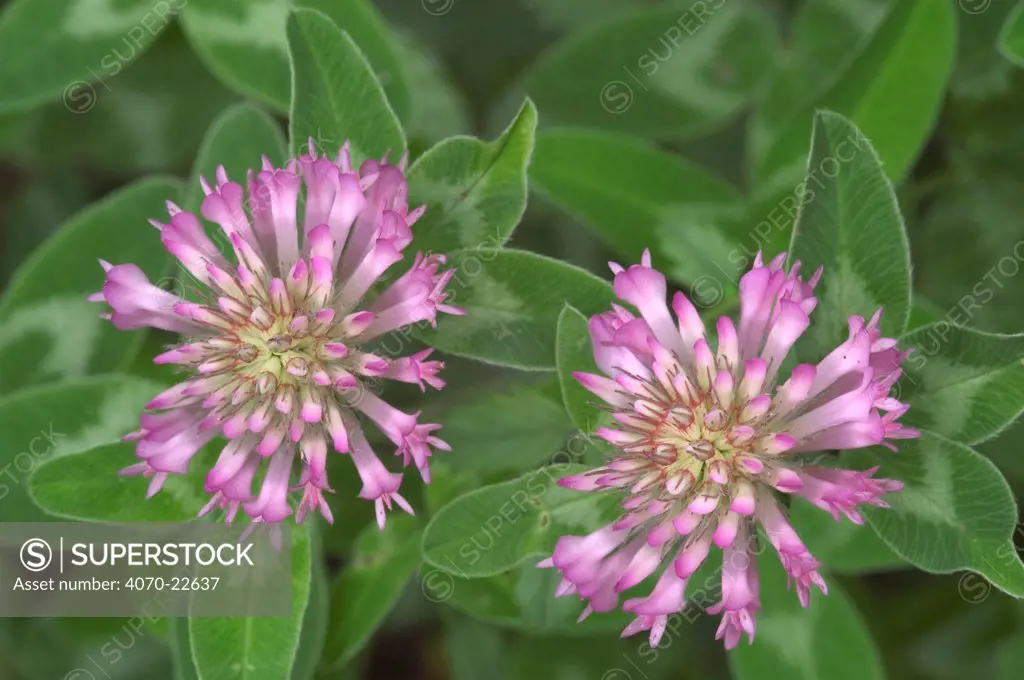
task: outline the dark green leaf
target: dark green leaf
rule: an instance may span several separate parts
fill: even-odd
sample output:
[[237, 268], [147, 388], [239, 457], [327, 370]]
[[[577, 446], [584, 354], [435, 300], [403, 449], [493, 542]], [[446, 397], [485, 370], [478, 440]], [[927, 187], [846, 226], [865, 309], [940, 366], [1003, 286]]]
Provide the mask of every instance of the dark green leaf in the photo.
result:
[[332, 587], [330, 597], [330, 619], [327, 636], [324, 661], [328, 667], [341, 668], [362, 649], [396, 603], [403, 589], [420, 563], [419, 544], [422, 530], [414, 519], [400, 516], [390, 517], [383, 533], [375, 525], [367, 527], [358, 538], [352, 560]]
[[639, 10], [578, 30], [557, 45], [533, 67], [526, 79], [526, 89], [545, 116], [545, 123], [578, 125], [639, 134], [659, 138], [694, 136], [721, 124], [739, 112], [757, 92], [772, 68], [777, 41], [773, 24], [762, 9], [751, 3], [716, 1], [687, 3], [691, 8], [668, 7]]
[[848, 597], [834, 581], [829, 582], [828, 597], [815, 593], [810, 607], [803, 610], [794, 592], [787, 588], [788, 577], [771, 549], [758, 560], [762, 610], [757, 616], [756, 643], [749, 646], [743, 642], [729, 656], [735, 680], [766, 680], [770, 678], [787, 678], [791, 680], [882, 680], [885, 676], [878, 651], [865, 624]]
[[601, 375], [594, 358], [587, 318], [574, 308], [568, 305], [562, 311], [558, 320], [556, 343], [556, 358], [557, 368], [564, 406], [572, 421], [584, 435], [590, 436], [606, 416], [595, 404], [601, 400], [582, 386], [573, 374], [579, 372]]
[[1024, 3], [1018, 3], [1005, 22], [999, 38], [999, 47], [1002, 53], [1012, 62], [1019, 66], [1024, 67]]

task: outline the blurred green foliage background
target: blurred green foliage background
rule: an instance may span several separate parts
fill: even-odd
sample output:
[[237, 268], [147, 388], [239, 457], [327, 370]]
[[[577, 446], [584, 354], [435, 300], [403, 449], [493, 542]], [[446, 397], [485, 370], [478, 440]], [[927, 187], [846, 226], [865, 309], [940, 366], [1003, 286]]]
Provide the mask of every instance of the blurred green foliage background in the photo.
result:
[[[645, 0], [377, 0], [373, 4], [401, 47], [402, 60], [390, 77], [403, 79], [408, 97], [391, 103], [404, 114], [414, 156], [445, 137], [459, 133], [494, 139], [529, 94], [538, 107], [540, 133], [531, 168], [530, 204], [512, 244], [580, 265], [604, 276], [607, 259], [638, 258], [640, 245], [649, 245], [682, 287], [716, 274], [700, 268], [740, 244], [749, 250], [765, 241], [750, 235], [786, 188], [789, 158], [756, 157], [766, 131], [777, 136], [860, 58], [857, 84], [823, 102], [852, 117], [873, 141], [883, 138], [912, 244], [917, 323], [941, 317], [987, 331], [1020, 332], [1024, 304], [1024, 277], [1004, 261], [1024, 238], [1024, 69], [998, 50], [999, 35], [1015, 3], [1008, 0], [705, 0], [716, 11], [689, 40], [666, 44], [667, 30], [691, 3]], [[102, 24], [104, 13], [140, 3], [123, 0], [22, 1], [5, 6], [75, 7], [73, 19], [45, 27], [46, 39], [2, 33], [0, 68], [0, 288], [31, 252], [79, 209], [151, 172], [186, 177], [209, 125], [226, 106], [249, 97], [286, 119], [279, 72], [245, 53], [246, 40], [274, 46], [273, 24], [286, 14], [289, 0], [182, 1], [148, 45], [120, 43], [118, 72], [32, 103], [12, 95], [34, 78], [51, 79], [67, 56], [55, 44], [75, 40], [75, 25]], [[712, 639], [716, 623], [706, 616], [655, 652], [640, 637], [531, 635], [531, 631], [487, 624], [430, 600], [413, 577], [380, 629], [355, 659], [323, 674], [323, 678], [585, 680], [727, 678], [726, 654]], [[1024, 676], [1024, 608], [977, 580], [899, 570], [838, 575], [877, 641], [889, 677], [905, 680], [1015, 679]], [[164, 679], [174, 674], [167, 622], [135, 630], [124, 620], [0, 620], [0, 680]], [[439, 408], [467, 403], [490, 386], [507, 392], [537, 377], [455, 361]], [[339, 521], [324, 543], [331, 575], [354, 559], [353, 539], [370, 519], [369, 507], [342, 490], [332, 499]], [[1019, 497], [1024, 487], [1024, 427], [1020, 423], [980, 448], [999, 466]], [[569, 135], [545, 134], [563, 125], [626, 134], [620, 144], [639, 149], [634, 163], [607, 168], [606, 148]], [[439, 499], [452, 492], [464, 457], [458, 445], [446, 468], [435, 471]], [[686, 161], [686, 168], [662, 167], [644, 156], [652, 144]], [[449, 441], [479, 437], [468, 418], [448, 426]], [[522, 418], [524, 428], [553, 417], [543, 401]], [[512, 440], [511, 447], [558, 449], [538, 425], [540, 442]], [[693, 166], [722, 181], [684, 184]], [[806, 151], [809, 116], [796, 138], [801, 168]], [[485, 480], [499, 471], [479, 465], [471, 471]], [[608, 205], [591, 201], [588, 191], [608, 194]], [[965, 294], [987, 301], [965, 310]], [[295, 2], [323, 8], [351, 2]], [[150, 374], [142, 364], [128, 371]]]

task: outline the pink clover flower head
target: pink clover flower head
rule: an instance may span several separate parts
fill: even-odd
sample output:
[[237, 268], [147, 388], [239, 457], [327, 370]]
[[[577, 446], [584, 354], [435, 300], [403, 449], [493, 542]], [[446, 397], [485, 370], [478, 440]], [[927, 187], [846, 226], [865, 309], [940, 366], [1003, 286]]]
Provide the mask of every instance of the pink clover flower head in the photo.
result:
[[[411, 514], [413, 510], [398, 491], [404, 475], [388, 471], [368, 444], [358, 414], [384, 432], [405, 464], [413, 462], [426, 481], [432, 449], [449, 449], [433, 432], [441, 426], [418, 422], [418, 415], [401, 412], [368, 390], [368, 380], [386, 379], [442, 389], [441, 362], [428, 360], [429, 350], [398, 359], [372, 353], [366, 344], [411, 324], [434, 323], [438, 313], [459, 314], [463, 311], [446, 304], [446, 287], [454, 273], [441, 255], [417, 254], [409, 270], [387, 282], [381, 277], [401, 260], [412, 239], [411, 229], [425, 208], [409, 209], [404, 157], [398, 165], [372, 159], [353, 169], [347, 143], [335, 159], [317, 155], [311, 140], [308, 153], [278, 169], [265, 157], [260, 171], [249, 171], [245, 189], [218, 167], [214, 184], [203, 179], [202, 217], [219, 226], [227, 255], [209, 238], [198, 216], [169, 202], [169, 223], [154, 222], [163, 244], [201, 290], [199, 303], [187, 300], [152, 284], [136, 265], [102, 263], [107, 275], [102, 291], [89, 297], [111, 307], [105, 316], [119, 329], [151, 327], [181, 334], [184, 340], [156, 358], [154, 363], [179, 365], [189, 377], [153, 398], [140, 418], [140, 428], [125, 438], [136, 443], [138, 462], [122, 472], [150, 477], [149, 496], [159, 491], [171, 474], [186, 474], [196, 453], [219, 434], [229, 439], [215, 465], [207, 471], [205, 489], [212, 497], [200, 515], [219, 508], [231, 522], [241, 509], [255, 522], [277, 523], [295, 513], [299, 523], [314, 510], [334, 521], [324, 495], [331, 492], [326, 469], [329, 450], [349, 455], [364, 484], [359, 497], [375, 502], [379, 526], [384, 527], [385, 511], [396, 506]], [[300, 499], [293, 511], [292, 492]]]
[[595, 432], [616, 448], [605, 466], [560, 480], [561, 486], [585, 492], [613, 492], [624, 497], [622, 518], [586, 536], [563, 536], [541, 567], [559, 569], [563, 578], [557, 595], [578, 595], [585, 603], [584, 615], [617, 609], [619, 594], [656, 575], [651, 593], [626, 599], [621, 608], [637, 616], [622, 635], [648, 631], [651, 646], [658, 645], [670, 616], [685, 610], [687, 583], [715, 546], [723, 551], [721, 600], [707, 611], [722, 616], [717, 636], [731, 650], [744, 635], [752, 642], [761, 605], [755, 560], [758, 525], [776, 552], [802, 605], [808, 606], [812, 588], [828, 593], [819, 565], [789, 523], [780, 495], [798, 496], [833, 515], [863, 523], [858, 508], [864, 504], [888, 507], [882, 497], [903, 487], [899, 481], [874, 478], [876, 469], [857, 472], [807, 463], [807, 454], [838, 449], [854, 449], [920, 435], [896, 421], [908, 408], [889, 393], [900, 376], [905, 353], [879, 331], [881, 309], [869, 320], [850, 316], [848, 338], [815, 365], [799, 364], [787, 375], [779, 368], [810, 322], [820, 270], [804, 281], [798, 261], [786, 272], [784, 253], [766, 264], [760, 254], [739, 283], [740, 309], [738, 323], [725, 316], [717, 319], [714, 345], [696, 308], [682, 293], [676, 293], [668, 307], [665, 276], [652, 268], [646, 251], [641, 264], [625, 268], [613, 263], [615, 295], [639, 311], [638, 316], [620, 305], [590, 319], [594, 358], [603, 375], [577, 373], [578, 382], [602, 400], [613, 416], [612, 425]]

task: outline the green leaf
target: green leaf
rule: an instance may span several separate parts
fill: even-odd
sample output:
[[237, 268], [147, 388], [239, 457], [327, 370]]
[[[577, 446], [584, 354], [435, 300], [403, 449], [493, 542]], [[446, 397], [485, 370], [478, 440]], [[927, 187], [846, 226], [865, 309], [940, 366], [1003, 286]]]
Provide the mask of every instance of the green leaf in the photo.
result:
[[764, 680], [768, 678], [787, 678], [791, 680], [882, 680], [885, 676], [879, 653], [866, 625], [847, 595], [834, 580], [830, 580], [828, 597], [815, 593], [810, 607], [803, 609], [794, 593], [787, 588], [788, 578], [773, 551], [768, 549], [758, 561], [762, 610], [757, 615], [756, 643], [751, 645], [743, 643], [728, 655], [735, 680]]
[[170, 641], [171, 645], [171, 653], [174, 672], [173, 680], [200, 680], [192, 657], [189, 633], [189, 619], [184, 617], [179, 617], [171, 620], [172, 633]]
[[444, 140], [420, 156], [409, 170], [410, 200], [411, 205], [427, 204], [428, 209], [415, 226], [415, 246], [422, 251], [446, 252], [462, 248], [486, 247], [498, 248], [508, 240], [525, 211], [527, 199], [527, 167], [533, 150], [537, 113], [532, 101], [526, 100], [516, 117], [499, 138], [492, 142], [483, 142], [472, 137], [458, 136]]
[[774, 26], [765, 12], [754, 4], [719, 1], [690, 3], [691, 8], [665, 7], [633, 11], [571, 33], [535, 65], [526, 78], [525, 88], [544, 113], [546, 123], [580, 125], [659, 138], [696, 136], [725, 122], [750, 102], [772, 68], [777, 44]]
[[780, 188], [786, 190], [799, 180], [806, 139], [816, 109], [828, 108], [850, 118], [872, 143], [884, 163], [884, 169], [890, 179], [898, 183], [906, 174], [932, 131], [953, 66], [956, 49], [956, 18], [951, 2], [926, 0], [897, 0], [871, 39], [832, 81], [812, 96], [800, 99], [787, 115], [771, 120], [755, 119], [751, 132], [751, 158], [755, 183], [762, 193], [773, 193]]
[[470, 402], [447, 411], [443, 417], [443, 439], [451, 445], [452, 451], [443, 455], [446, 463], [460, 470], [471, 470], [486, 474], [506, 472], [520, 472], [548, 461], [560, 450], [572, 426], [561, 407], [543, 395], [535, 388], [523, 388], [506, 394], [484, 394]]
[[1018, 631], [1001, 644], [997, 656], [997, 667], [996, 680], [1016, 680], [1020, 673], [1020, 669], [1024, 666], [1024, 632]]
[[291, 149], [311, 138], [332, 152], [340, 143], [326, 144], [325, 133], [343, 135], [351, 144], [352, 161], [356, 166], [369, 158], [380, 158], [389, 150], [396, 160], [406, 150], [406, 141], [400, 124], [366, 58], [349, 35], [337, 27], [328, 16], [318, 11], [298, 8], [288, 18], [288, 43], [292, 58], [294, 77], [289, 125]]
[[[814, 192], [813, 197], [805, 199], [794, 230], [790, 253], [793, 258], [801, 260], [808, 274], [823, 265], [826, 272], [814, 293], [820, 300], [815, 321], [800, 343], [810, 353], [820, 355], [841, 343], [847, 336], [847, 318], [855, 313], [868, 319], [880, 307], [885, 307], [880, 328], [885, 335], [899, 337], [907, 326], [911, 304], [910, 253], [904, 225], [893, 190], [870, 143], [851, 122], [837, 114], [823, 111], [816, 114], [808, 167], [808, 189]], [[816, 190], [810, 188], [810, 176], [825, 166], [837, 168], [822, 176]]]
[[108, 82], [145, 51], [173, 19], [182, 3], [172, 0], [157, 8], [151, 0], [128, 0], [116, 3], [97, 3], [86, 0], [24, 0], [10, 4], [0, 15], [0, 60], [5, 66], [0, 75], [0, 89], [4, 94], [0, 108], [0, 112], [29, 109], [46, 101], [64, 97], [64, 103], [72, 113], [84, 113], [91, 109], [96, 100], [96, 87], [112, 88]]
[[479, 488], [461, 496], [436, 513], [425, 530], [422, 545], [424, 562], [464, 579], [481, 578], [505, 572], [535, 557], [549, 553], [560, 536], [581, 531], [593, 531], [600, 527], [602, 517], [609, 522], [615, 498], [583, 493], [557, 486], [558, 478], [582, 471], [582, 466], [560, 465], [542, 468], [512, 480]]
[[594, 229], [605, 242], [630, 261], [639, 260], [644, 249], [651, 248], [657, 257], [662, 250], [685, 251], [688, 256], [681, 263], [703, 260], [694, 250], [705, 251], [715, 244], [715, 221], [720, 216], [734, 213], [741, 207], [742, 197], [735, 188], [679, 156], [670, 154], [643, 140], [623, 135], [593, 131], [551, 130], [538, 135], [535, 157], [530, 173], [534, 189]]
[[452, 294], [449, 303], [466, 310], [466, 316], [447, 316], [439, 320], [437, 330], [419, 334], [426, 343], [448, 353], [523, 370], [553, 370], [555, 366], [555, 342], [557, 319], [566, 302], [587, 314], [595, 314], [607, 310], [613, 298], [611, 285], [586, 271], [562, 262], [525, 251], [478, 248], [451, 253], [449, 264], [459, 270], [448, 289]]
[[86, 296], [101, 289], [105, 277], [97, 261], [100, 257], [115, 264], [135, 263], [155, 281], [170, 268], [171, 256], [161, 247], [157, 232], [147, 223], [147, 219], [165, 213], [164, 201], [177, 198], [181, 185], [171, 178], [149, 178], [121, 189], [73, 217], [19, 268], [0, 303], [0, 388], [5, 394], [25, 385], [115, 371], [131, 361], [145, 337], [144, 332], [126, 332], [115, 329], [108, 321], [99, 318], [104, 306], [86, 301]]
[[323, 663], [329, 668], [342, 668], [363, 648], [394, 606], [408, 581], [420, 563], [419, 545], [422, 529], [413, 518], [396, 516], [389, 518], [385, 531], [380, 531], [376, 525], [368, 526], [357, 539], [352, 560], [332, 587], [330, 595], [330, 617]]
[[[95, 85], [95, 105], [81, 115], [70, 115], [64, 102], [55, 103], [30, 114], [38, 126], [33, 135], [38, 152], [30, 162], [59, 167], [69, 165], [66, 160], [74, 157], [79, 176], [83, 167], [127, 177], [144, 173], [182, 171], [190, 166], [198, 150], [205, 131], [219, 111], [236, 100], [235, 95], [221, 86], [191, 51], [187, 43], [172, 32], [147, 51], [145, 58], [134, 64], [111, 83]], [[75, 93], [81, 106], [87, 103], [84, 86], [81, 94]], [[159, 5], [162, 0], [151, 0], [151, 7]]]
[[[21, 390], [0, 400], [0, 431], [3, 435], [0, 451], [0, 518], [6, 522], [21, 522], [48, 521], [48, 517], [31, 502], [28, 492], [30, 475], [48, 460], [113, 442], [138, 427], [138, 418], [146, 403], [163, 388], [159, 384], [125, 376], [102, 376]], [[121, 482], [111, 477], [105, 481], [108, 490]]]
[[607, 416], [593, 404], [601, 401], [582, 386], [573, 374], [579, 372], [601, 375], [594, 358], [587, 317], [568, 304], [563, 309], [558, 320], [556, 340], [556, 364], [563, 401], [566, 410], [578, 430], [589, 437]]
[[863, 506], [862, 512], [869, 524], [896, 553], [923, 570], [934, 573], [949, 573], [966, 569], [988, 578], [995, 586], [1016, 597], [1024, 597], [1024, 566], [1013, 548], [1012, 537], [1017, 519], [1017, 509], [1009, 486], [992, 463], [969, 447], [926, 431], [919, 438], [902, 442], [898, 453], [875, 455], [873, 450], [848, 453], [858, 468], [880, 464], [879, 478], [897, 479], [905, 485], [901, 491], [886, 496], [890, 509]]
[[456, 610], [488, 624], [537, 635], [552, 634], [580, 637], [620, 632], [634, 616], [621, 610], [592, 616], [580, 623], [578, 619], [584, 607], [577, 597], [556, 597], [555, 593], [562, 578], [559, 572], [553, 569], [539, 569], [531, 561], [504, 573], [484, 578], [465, 579], [438, 568], [424, 567], [421, 582], [424, 594], [431, 602], [442, 602]]
[[[203, 474], [172, 475], [158, 494], [146, 500], [150, 479], [140, 476], [120, 477], [118, 471], [137, 462], [134, 443], [117, 442], [97, 446], [86, 451], [43, 461], [32, 473], [28, 483], [30, 496], [36, 505], [50, 515], [82, 521], [99, 522], [185, 522], [193, 520], [209, 498], [203, 491]], [[194, 461], [193, 471], [200, 466]]]
[[905, 568], [911, 566], [887, 546], [869, 526], [855, 524], [845, 518], [838, 522], [828, 513], [808, 503], [797, 501], [789, 508], [789, 520], [812, 555], [822, 563], [827, 571], [856, 574], [877, 572]]
[[910, 403], [911, 409], [900, 419], [905, 423], [925, 428], [945, 437], [968, 444], [975, 444], [995, 436], [1017, 419], [1024, 410], [1024, 334], [1011, 335], [993, 334], [953, 325], [946, 321], [939, 322], [913, 331], [903, 338], [901, 345], [912, 352], [904, 363], [905, 378], [901, 381], [903, 401]]
[[199, 181], [203, 176], [213, 183], [217, 167], [223, 165], [229, 177], [244, 185], [247, 170], [261, 168], [261, 157], [265, 155], [274, 163], [280, 165], [284, 163], [288, 155], [286, 141], [279, 125], [261, 109], [246, 102], [228, 107], [215, 119], [206, 134], [194, 164], [191, 178], [186, 191], [184, 209], [198, 213], [205, 195]]
[[292, 613], [287, 617], [193, 618], [189, 619], [189, 635], [199, 680], [290, 680], [300, 640], [300, 634], [311, 592], [311, 539], [307, 526], [297, 526], [292, 531]]
[[1018, 3], [1006, 20], [999, 37], [999, 49], [1005, 57], [1018, 66], [1024, 67], [1024, 3]]
[[[240, 93], [265, 102], [279, 112], [288, 112], [291, 95], [291, 81], [286, 23], [291, 6], [309, 8], [321, 11], [348, 34], [365, 53], [397, 114], [405, 121], [411, 107], [408, 77], [403, 68], [397, 43], [371, 2], [364, 0], [209, 0], [199, 3], [190, 3], [182, 11], [182, 25], [196, 51], [223, 82]], [[341, 135], [345, 131], [331, 131]]]
[[291, 680], [313, 680], [325, 647], [327, 634], [330, 602], [329, 586], [324, 561], [322, 539], [315, 532], [311, 532], [311, 574], [309, 600], [303, 619], [295, 663], [292, 669]]

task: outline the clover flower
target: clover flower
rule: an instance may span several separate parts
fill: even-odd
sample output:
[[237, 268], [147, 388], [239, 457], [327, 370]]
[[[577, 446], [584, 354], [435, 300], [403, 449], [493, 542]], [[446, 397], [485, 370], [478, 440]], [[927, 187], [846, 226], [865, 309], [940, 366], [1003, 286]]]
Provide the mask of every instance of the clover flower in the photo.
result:
[[[331, 491], [326, 470], [329, 449], [349, 455], [363, 482], [360, 497], [375, 502], [378, 524], [384, 528], [385, 510], [397, 505], [410, 514], [414, 511], [398, 491], [404, 475], [389, 471], [371, 449], [357, 414], [370, 421], [393, 443], [405, 466], [412, 462], [428, 482], [431, 448], [449, 449], [435, 434], [440, 425], [419, 422], [418, 415], [401, 412], [365, 388], [367, 380], [386, 379], [442, 389], [441, 362], [428, 360], [429, 350], [398, 359], [374, 354], [367, 344], [407, 325], [434, 321], [438, 313], [463, 314], [445, 303], [445, 289], [455, 270], [443, 271], [444, 256], [417, 254], [411, 268], [385, 286], [384, 274], [400, 261], [412, 240], [411, 228], [426, 208], [408, 209], [404, 159], [397, 165], [370, 159], [354, 170], [346, 143], [335, 161], [316, 154], [311, 140], [308, 154], [277, 169], [265, 157], [261, 171], [248, 173], [246, 191], [218, 167], [215, 186], [203, 179], [202, 216], [220, 227], [234, 257], [222, 255], [196, 215], [168, 202], [170, 223], [153, 222], [165, 247], [204, 289], [193, 302], [154, 286], [136, 265], [102, 263], [107, 275], [102, 291], [89, 297], [110, 305], [108, 317], [119, 330], [151, 327], [182, 334], [183, 341], [155, 358], [156, 364], [177, 364], [190, 375], [154, 398], [140, 417], [140, 428], [125, 438], [135, 442], [139, 461], [122, 472], [150, 476], [149, 497], [160, 489], [171, 474], [185, 474], [196, 453], [219, 434], [229, 440], [204, 482], [212, 498], [199, 515], [220, 507], [231, 522], [241, 508], [255, 522], [277, 523], [291, 515], [290, 491], [302, 491], [295, 516], [300, 523], [314, 509], [333, 522], [324, 494]], [[257, 494], [252, 491], [258, 476], [262, 480]]]
[[614, 492], [624, 497], [622, 518], [586, 536], [563, 536], [541, 567], [556, 567], [564, 578], [556, 594], [580, 596], [587, 604], [581, 617], [616, 609], [620, 594], [661, 571], [649, 595], [627, 599], [621, 608], [636, 615], [623, 636], [649, 630], [650, 645], [657, 646], [670, 616], [685, 609], [687, 582], [716, 546], [723, 550], [722, 599], [707, 611], [722, 615], [717, 635], [732, 650], [745, 632], [752, 643], [760, 600], [755, 558], [758, 524], [774, 548], [803, 607], [808, 605], [812, 586], [828, 594], [819, 566], [789, 523], [779, 495], [799, 496], [838, 519], [843, 515], [860, 525], [860, 504], [888, 507], [882, 496], [903, 487], [899, 481], [873, 478], [876, 470], [856, 471], [816, 465], [805, 460], [810, 453], [883, 444], [895, 449], [887, 440], [920, 436], [897, 421], [908, 407], [890, 394], [906, 354], [880, 332], [881, 309], [868, 321], [858, 316], [849, 317], [849, 338], [816, 364], [797, 364], [786, 377], [781, 369], [785, 358], [809, 325], [820, 269], [805, 283], [797, 261], [786, 273], [784, 253], [765, 265], [759, 252], [753, 267], [739, 282], [740, 311], [738, 325], [725, 315], [717, 320], [715, 345], [707, 339], [705, 325], [693, 304], [680, 292], [672, 300], [673, 317], [666, 304], [666, 281], [645, 252], [641, 264], [624, 269], [612, 262], [615, 295], [640, 311], [639, 318], [620, 305], [589, 320], [595, 361], [604, 375], [577, 373], [578, 382], [605, 402], [615, 421], [595, 433], [617, 449], [605, 466], [560, 480], [562, 486], [586, 492]]

